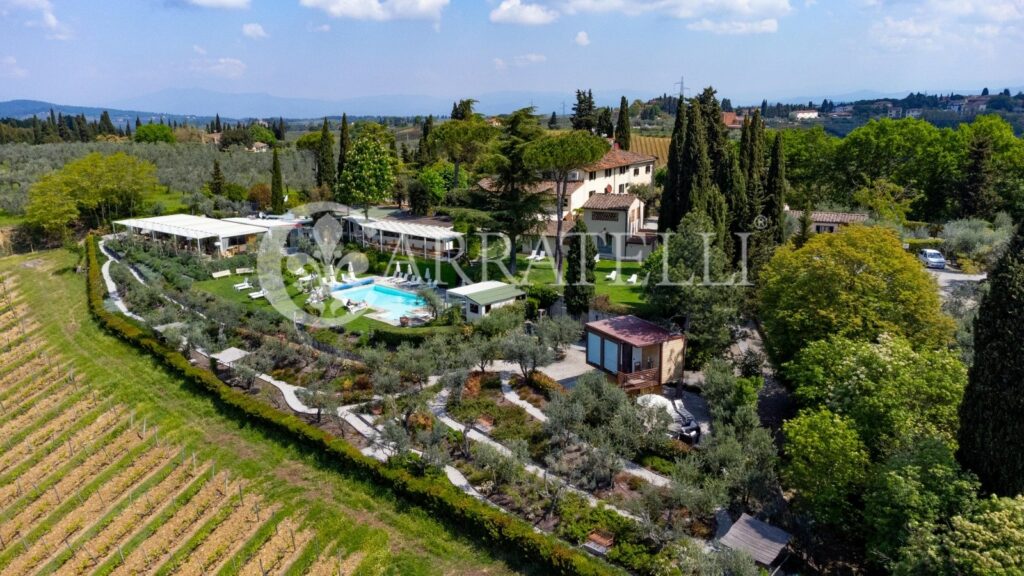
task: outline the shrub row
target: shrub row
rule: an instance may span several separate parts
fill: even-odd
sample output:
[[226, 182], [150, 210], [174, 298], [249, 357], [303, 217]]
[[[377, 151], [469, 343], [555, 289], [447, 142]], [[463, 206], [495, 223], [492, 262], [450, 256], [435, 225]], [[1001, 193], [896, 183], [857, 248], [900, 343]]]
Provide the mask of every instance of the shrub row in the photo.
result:
[[511, 549], [544, 567], [547, 573], [569, 575], [597, 575], [618, 573], [615, 569], [588, 556], [553, 537], [535, 532], [529, 524], [467, 496], [449, 484], [436, 478], [418, 477], [404, 469], [391, 467], [365, 456], [349, 443], [338, 439], [292, 415], [287, 414], [229, 387], [209, 372], [190, 364], [180, 353], [163, 345], [145, 328], [121, 316], [110, 313], [103, 306], [104, 287], [98, 263], [96, 239], [91, 236], [87, 239], [88, 295], [91, 313], [106, 330], [162, 361], [169, 370], [208, 393], [231, 412], [272, 432], [283, 433], [291, 440], [312, 453], [328, 455], [338, 465], [388, 487], [397, 495], [446, 519], [453, 525], [470, 528], [472, 535], [507, 550]]
[[908, 251], [914, 254], [923, 249], [934, 249], [939, 250], [943, 247], [944, 241], [942, 238], [911, 238], [904, 241], [908, 247]]
[[454, 334], [460, 329], [455, 326], [422, 326], [401, 328], [381, 327], [372, 329], [369, 334], [369, 341], [375, 344], [382, 344], [391, 347], [396, 347], [404, 342], [414, 345], [419, 345], [434, 336], [444, 334]]

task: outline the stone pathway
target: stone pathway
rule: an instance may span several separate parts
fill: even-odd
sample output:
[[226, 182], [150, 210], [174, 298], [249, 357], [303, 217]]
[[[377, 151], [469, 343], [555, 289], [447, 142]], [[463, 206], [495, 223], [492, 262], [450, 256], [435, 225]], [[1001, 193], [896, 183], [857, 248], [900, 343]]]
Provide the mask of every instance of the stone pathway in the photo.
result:
[[549, 419], [544, 412], [532, 404], [522, 399], [514, 389], [509, 385], [510, 375], [507, 371], [500, 372], [501, 384], [501, 388], [503, 396], [507, 401], [524, 409], [531, 417], [540, 422], [545, 422]]
[[[117, 262], [118, 260], [111, 251], [107, 250], [102, 239], [99, 243], [100, 250], [109, 258], [101, 267], [101, 273], [105, 283], [109, 297], [117, 309], [125, 315], [139, 321], [144, 321], [143, 318], [133, 313], [129, 310], [118, 292], [117, 287], [110, 274], [110, 268], [113, 262]], [[129, 269], [138, 281], [144, 283], [129, 266]]]

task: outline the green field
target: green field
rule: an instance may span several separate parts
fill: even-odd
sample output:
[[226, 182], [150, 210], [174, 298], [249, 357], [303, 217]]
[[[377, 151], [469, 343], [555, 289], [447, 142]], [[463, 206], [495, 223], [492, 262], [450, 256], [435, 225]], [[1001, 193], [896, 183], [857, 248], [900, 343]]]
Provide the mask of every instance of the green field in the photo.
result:
[[[192, 556], [213, 547], [205, 538], [224, 532], [216, 527], [231, 520], [234, 491], [217, 495], [212, 479], [226, 477], [245, 485], [247, 503], [256, 498], [266, 506], [248, 532], [228, 536], [234, 563], [226, 560], [218, 574], [247, 573], [257, 562], [283, 562], [274, 573], [334, 573], [328, 564], [344, 557], [346, 574], [515, 574], [497, 550], [484, 550], [461, 532], [394, 498], [388, 491], [335, 469], [332, 464], [297, 450], [284, 439], [270, 436], [223, 412], [207, 396], [197, 393], [152, 360], [102, 331], [89, 316], [85, 295], [85, 276], [75, 272], [77, 258], [64, 250], [1, 259], [0, 272], [8, 279], [37, 352], [6, 363], [2, 372], [12, 372], [40, 358], [65, 360], [81, 384], [73, 390], [65, 390], [60, 381], [44, 375], [27, 380], [39, 390], [7, 383], [0, 385], [0, 396], [10, 408], [16, 399], [34, 394], [63, 406], [89, 399], [94, 405], [117, 408], [122, 428], [112, 427], [111, 438], [125, 438], [140, 455], [151, 449], [121, 430], [131, 424], [137, 432], [140, 420], [159, 431], [159, 440], [145, 440], [171, 453], [166, 470], [191, 464], [211, 473], [196, 474], [189, 486], [143, 522], [132, 524], [115, 549], [108, 546], [106, 559], [89, 557], [97, 553], [93, 542], [104, 537], [103, 522], [117, 523], [127, 509], [135, 511], [157, 480], [142, 482], [133, 497], [126, 495], [123, 502], [102, 501], [111, 511], [87, 519], [83, 525], [67, 526], [67, 516], [74, 515], [78, 501], [92, 502], [94, 493], [135, 463], [127, 456], [60, 494], [45, 515], [26, 528], [24, 547], [0, 549], [0, 566], [19, 566], [28, 563], [28, 550], [41, 550], [41, 556], [30, 560], [45, 573], [62, 571], [80, 561], [90, 566], [87, 573], [122, 573], [144, 565], [149, 572], [171, 574]], [[62, 416], [59, 409], [20, 419], [13, 412], [0, 414], [0, 424], [18, 432], [10, 437], [12, 456], [20, 441]], [[11, 486], [18, 474], [40, 473], [40, 490], [46, 492], [49, 481], [65, 486], [71, 475], [44, 469], [41, 464], [4, 469], [2, 486]], [[29, 513], [36, 505], [50, 505], [39, 490], [0, 506], [0, 525]], [[189, 528], [182, 516], [199, 505], [203, 498], [222, 502]], [[72, 530], [69, 558], [60, 559], [65, 544], [53, 547], [45, 539], [56, 528]], [[188, 528], [176, 539], [161, 538], [180, 525]], [[91, 457], [79, 448], [83, 462], [98, 455], [100, 446], [93, 442]], [[65, 470], [84, 475], [86, 468], [69, 465]], [[29, 443], [25, 458], [31, 459], [33, 443]], [[13, 330], [7, 316], [6, 330]]]

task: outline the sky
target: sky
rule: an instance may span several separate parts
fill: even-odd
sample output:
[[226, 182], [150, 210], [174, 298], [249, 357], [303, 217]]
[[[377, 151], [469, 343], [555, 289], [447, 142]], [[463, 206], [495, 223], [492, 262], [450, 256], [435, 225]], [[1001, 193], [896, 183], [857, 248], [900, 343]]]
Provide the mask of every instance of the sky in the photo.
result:
[[681, 76], [692, 93], [709, 84], [735, 103], [840, 94], [861, 90], [898, 93], [914, 90], [938, 92], [1024, 85], [1024, 0], [0, 0], [0, 100], [24, 98], [97, 107], [170, 88], [199, 88], [228, 92], [259, 92], [279, 96], [330, 100], [379, 95], [425, 95], [450, 98], [505, 91], [567, 92], [582, 89], [677, 94]]

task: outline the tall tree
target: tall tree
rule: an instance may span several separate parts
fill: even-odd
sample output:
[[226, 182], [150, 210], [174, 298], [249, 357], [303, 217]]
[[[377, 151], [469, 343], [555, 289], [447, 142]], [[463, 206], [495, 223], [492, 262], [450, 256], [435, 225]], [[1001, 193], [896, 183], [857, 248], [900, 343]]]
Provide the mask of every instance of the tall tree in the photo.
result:
[[581, 131], [573, 131], [568, 133], [547, 136], [533, 143], [526, 154], [526, 161], [536, 169], [550, 174], [556, 185], [555, 201], [556, 205], [556, 233], [554, 250], [556, 283], [561, 283], [562, 279], [563, 250], [562, 241], [564, 215], [569, 173], [600, 160], [608, 150], [609, 146], [604, 139]]
[[662, 233], [675, 230], [684, 215], [680, 195], [682, 152], [686, 137], [686, 106], [681, 102], [677, 107], [675, 120], [666, 163], [666, 176], [661, 199], [658, 224], [658, 232]]
[[593, 132], [596, 126], [597, 119], [596, 115], [597, 113], [591, 91], [576, 90], [576, 102], [573, 107], [573, 113], [570, 120], [573, 130], [581, 130], [589, 132]]
[[629, 113], [629, 106], [626, 97], [622, 95], [618, 112], [617, 122], [615, 128], [615, 141], [620, 149], [630, 151], [631, 141], [631, 129]]
[[215, 159], [214, 162], [211, 175], [211, 179], [208, 185], [210, 192], [213, 196], [223, 196], [224, 194], [225, 180], [221, 170], [219, 161]]
[[745, 120], [741, 137], [740, 165], [743, 175], [748, 206], [747, 212], [749, 219], [745, 224], [746, 230], [751, 231], [753, 227], [753, 220], [762, 212], [764, 200], [764, 190], [766, 177], [764, 151], [764, 126], [760, 112], [756, 110], [749, 120]]
[[793, 238], [795, 247], [799, 249], [803, 247], [814, 233], [813, 228], [813, 222], [812, 213], [813, 207], [808, 196], [798, 221], [797, 231]]
[[344, 171], [348, 152], [351, 144], [347, 114], [343, 113], [339, 135], [339, 150], [336, 174], [336, 178], [340, 180], [341, 175]]
[[364, 214], [369, 219], [369, 207], [390, 199], [396, 180], [397, 161], [386, 138], [387, 132], [381, 125], [365, 125], [355, 140], [347, 157], [346, 168], [338, 187], [339, 195], [347, 201], [363, 208]]
[[611, 109], [608, 107], [603, 107], [598, 110], [596, 121], [595, 130], [597, 135], [607, 138], [613, 137], [614, 133], [614, 127], [612, 121]]
[[99, 123], [98, 128], [99, 133], [107, 135], [114, 134], [116, 130], [112, 122], [108, 111], [104, 110], [101, 115]]
[[[222, 125], [219, 113], [215, 115], [214, 125], [213, 125], [215, 134], [216, 133], [218, 133], [222, 132]], [[138, 128], [138, 123], [137, 126]]]
[[564, 301], [568, 314], [577, 317], [589, 311], [591, 301], [594, 295], [595, 265], [594, 259], [597, 253], [596, 245], [593, 238], [589, 234], [584, 218], [580, 217], [576, 221], [570, 235], [569, 242], [566, 283], [564, 290]]
[[517, 270], [517, 241], [525, 235], [534, 233], [545, 224], [539, 216], [545, 210], [546, 195], [535, 188], [540, 176], [533, 166], [526, 162], [525, 155], [530, 145], [541, 137], [543, 133], [535, 117], [533, 108], [524, 108], [513, 113], [502, 120], [502, 128], [496, 140], [495, 152], [484, 159], [484, 168], [491, 176], [495, 192], [487, 197], [492, 219], [498, 224], [500, 230], [509, 237], [512, 247], [509, 257], [509, 269], [514, 275]]
[[451, 120], [467, 120], [473, 117], [475, 113], [474, 107], [478, 100], [472, 99], [463, 99], [453, 104], [453, 108], [451, 116]]
[[421, 130], [421, 136], [418, 142], [415, 158], [417, 163], [421, 166], [433, 163], [437, 158], [434, 141], [432, 134], [434, 127], [434, 117], [430, 114], [423, 124]]
[[1007, 250], [989, 277], [990, 292], [981, 302], [974, 326], [974, 362], [970, 369], [968, 383], [960, 409], [959, 462], [977, 474], [985, 491], [1004, 496], [1014, 496], [1024, 492], [1024, 418], [1024, 395], [1021, 388], [1024, 381], [1024, 357], [1020, 353], [1020, 343], [1024, 337], [1024, 231], [1018, 230]]
[[465, 164], [472, 164], [487, 145], [495, 133], [495, 129], [478, 116], [473, 115], [464, 120], [454, 120], [446, 122], [432, 131], [431, 137], [445, 152], [454, 165], [454, 175], [451, 192], [460, 183], [460, 172]]
[[558, 119], [556, 113], [553, 111], [548, 121], [548, 129], [554, 130], [558, 128]]
[[321, 129], [319, 142], [319, 146], [316, 156], [316, 185], [334, 189], [336, 182], [336, 168], [333, 150], [333, 139], [327, 118], [325, 116]]
[[785, 155], [783, 147], [783, 141], [781, 131], [774, 138], [771, 153], [771, 159], [768, 173], [763, 214], [768, 220], [771, 232], [770, 239], [776, 246], [784, 242], [785, 228], [785, 197], [787, 188]]
[[276, 214], [280, 214], [284, 212], [284, 186], [278, 148], [274, 146], [273, 153], [271, 188], [271, 210]]
[[984, 134], [978, 133], [972, 135], [968, 150], [963, 182], [961, 186], [960, 211], [961, 218], [975, 217], [989, 219], [993, 216], [999, 200], [993, 189], [993, 181], [992, 158], [993, 153], [991, 140]]

